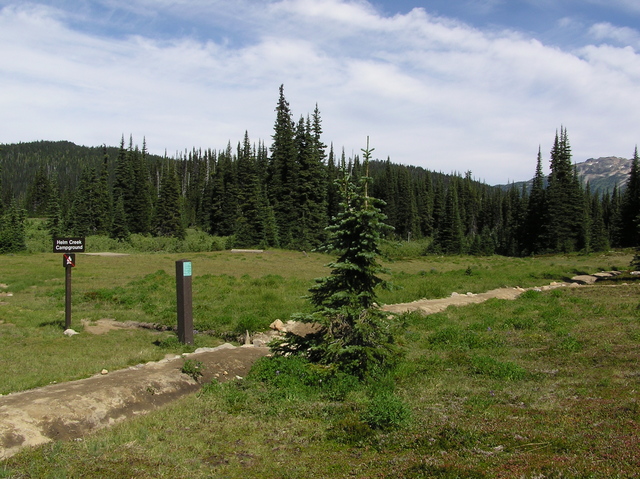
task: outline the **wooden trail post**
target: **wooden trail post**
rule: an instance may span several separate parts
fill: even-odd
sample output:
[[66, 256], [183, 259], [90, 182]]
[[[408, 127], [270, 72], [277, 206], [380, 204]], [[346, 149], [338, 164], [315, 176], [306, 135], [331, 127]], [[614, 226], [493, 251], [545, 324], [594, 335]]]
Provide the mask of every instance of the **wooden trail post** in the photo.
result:
[[184, 344], [193, 344], [194, 340], [192, 306], [192, 265], [190, 261], [184, 260], [176, 261], [176, 282], [177, 304], [178, 336], [179, 341]]
[[65, 330], [70, 329], [71, 327], [71, 295], [72, 287], [71, 289], [72, 268], [75, 267], [75, 254], [63, 254], [63, 265], [65, 268]]
[[81, 253], [85, 251], [85, 237], [57, 237], [53, 239], [53, 253], [63, 253], [63, 266], [65, 269], [65, 330], [71, 328], [71, 274], [72, 268], [76, 266], [75, 252]]

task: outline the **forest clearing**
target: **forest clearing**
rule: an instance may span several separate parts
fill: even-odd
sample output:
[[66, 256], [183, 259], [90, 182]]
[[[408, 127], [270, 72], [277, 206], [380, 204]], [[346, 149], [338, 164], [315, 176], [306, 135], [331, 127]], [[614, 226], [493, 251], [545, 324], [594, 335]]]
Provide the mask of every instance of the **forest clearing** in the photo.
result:
[[[241, 380], [204, 382], [200, 391], [152, 413], [75, 440], [56, 442], [20, 452], [0, 465], [4, 477], [118, 477], [134, 473], [141, 477], [248, 477], [512, 477], [557, 476], [628, 477], [637, 470], [638, 444], [638, 286], [628, 274], [598, 285], [527, 292], [514, 301], [496, 299], [425, 316], [414, 313], [400, 316], [404, 359], [392, 377], [373, 386], [357, 385], [329, 370], [308, 368], [301, 363], [264, 363]], [[7, 287], [0, 307], [2, 359], [16, 373], [4, 378], [3, 393], [90, 376], [194, 350], [177, 342], [171, 331], [116, 329], [99, 336], [83, 332], [79, 319], [94, 321], [109, 316], [120, 322], [164, 317], [172, 323], [172, 278], [167, 272], [179, 255], [82, 256], [75, 271], [78, 302], [74, 305], [74, 326], [82, 333], [69, 339], [61, 335], [61, 269], [57, 254], [7, 256], [0, 272]], [[218, 252], [194, 256], [195, 310], [205, 313], [195, 319], [204, 332], [196, 335], [196, 347], [217, 346], [252, 323], [266, 328], [277, 317], [284, 320], [306, 306], [299, 298], [326, 267], [327, 255], [275, 251], [246, 255]], [[400, 288], [383, 294], [385, 304], [485, 291], [502, 286], [527, 288], [564, 280], [578, 273], [626, 268], [632, 255], [615, 253], [607, 255], [519, 258], [428, 257], [391, 261], [389, 277]], [[256, 319], [245, 290], [260, 303], [265, 318]], [[215, 329], [210, 315], [222, 321]]]

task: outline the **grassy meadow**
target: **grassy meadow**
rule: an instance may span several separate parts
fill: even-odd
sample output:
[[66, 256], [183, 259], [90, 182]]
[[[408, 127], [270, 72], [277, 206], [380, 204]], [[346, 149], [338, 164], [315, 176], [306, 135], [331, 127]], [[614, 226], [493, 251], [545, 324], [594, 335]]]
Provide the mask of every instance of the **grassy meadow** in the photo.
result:
[[[480, 478], [485, 477], [633, 477], [640, 474], [640, 349], [639, 284], [626, 274], [612, 282], [589, 287], [527, 292], [515, 301], [493, 300], [428, 316], [413, 314], [398, 317], [398, 339], [406, 355], [394, 374], [363, 385], [333, 370], [290, 360], [261, 360], [248, 378], [230, 383], [205, 385], [201, 393], [182, 399], [164, 409], [70, 443], [59, 442], [28, 450], [0, 463], [0, 477], [23, 478], [152, 478], [259, 477], [263, 478], [398, 477]], [[83, 333], [82, 320], [110, 319], [175, 325], [175, 260], [187, 259], [193, 262], [193, 301], [196, 347], [237, 339], [246, 331], [265, 330], [272, 321], [310, 308], [304, 297], [314, 278], [326, 275], [330, 256], [313, 253], [274, 251], [245, 254], [213, 251], [137, 253], [114, 257], [77, 255], [77, 267], [73, 269], [73, 328]], [[85, 334], [64, 338], [64, 272], [61, 255], [44, 252], [0, 257], [0, 313], [0, 364], [5, 372], [0, 378], [0, 394], [93, 375], [104, 368], [114, 370], [191, 349], [176, 343], [173, 333], [150, 330], [116, 330], [100, 336]], [[391, 290], [380, 292], [380, 302], [389, 304], [511, 286], [540, 286], [581, 273], [627, 268], [632, 254], [551, 256], [530, 258], [419, 257], [409, 244], [385, 245]]]

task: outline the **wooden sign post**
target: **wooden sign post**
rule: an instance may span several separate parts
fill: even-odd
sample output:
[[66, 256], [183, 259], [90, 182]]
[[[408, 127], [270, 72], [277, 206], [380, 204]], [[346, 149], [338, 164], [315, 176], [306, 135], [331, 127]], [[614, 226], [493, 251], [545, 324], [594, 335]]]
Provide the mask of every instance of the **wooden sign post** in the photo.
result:
[[194, 340], [192, 306], [192, 265], [190, 261], [184, 260], [176, 261], [176, 281], [177, 303], [178, 337], [179, 341], [184, 344], [193, 344]]
[[72, 238], [54, 238], [53, 243], [53, 253], [63, 253], [63, 266], [65, 269], [65, 330], [71, 328], [71, 274], [72, 268], [76, 266], [75, 252], [85, 252], [85, 237], [74, 237]]
[[65, 330], [70, 329], [71, 327], [71, 274], [72, 268], [75, 267], [75, 254], [68, 254], [64, 253], [63, 256], [63, 265], [65, 268]]

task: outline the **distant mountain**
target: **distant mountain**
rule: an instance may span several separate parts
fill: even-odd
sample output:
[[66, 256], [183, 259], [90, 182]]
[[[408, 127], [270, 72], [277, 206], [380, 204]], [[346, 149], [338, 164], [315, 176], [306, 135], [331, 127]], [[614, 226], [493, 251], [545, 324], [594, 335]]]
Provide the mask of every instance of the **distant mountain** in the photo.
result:
[[582, 163], [577, 163], [576, 168], [579, 176], [585, 185], [588, 181], [592, 192], [596, 191], [601, 192], [609, 190], [611, 192], [616, 185], [620, 188], [625, 188], [630, 170], [632, 160], [618, 157], [605, 157], [596, 159], [589, 159]]
[[[631, 164], [631, 160], [613, 156], [611, 157], [591, 158], [583, 162], [574, 164], [579, 177], [585, 185], [588, 181], [592, 192], [600, 192], [612, 191], [616, 184], [619, 188], [624, 189], [630, 170]], [[518, 182], [507, 185], [496, 185], [503, 189], [508, 189], [515, 185], [517, 188], [521, 188], [525, 183], [530, 189], [532, 182], [532, 180]]]

